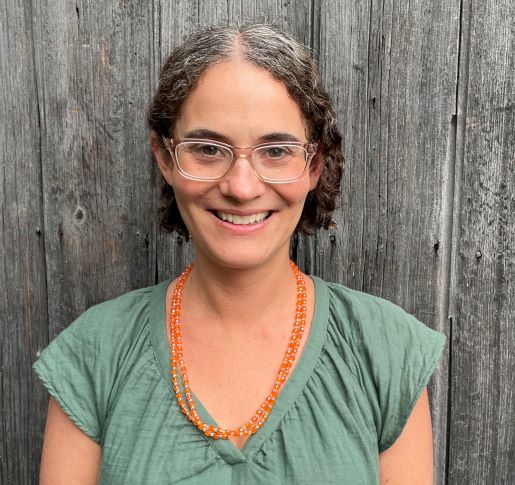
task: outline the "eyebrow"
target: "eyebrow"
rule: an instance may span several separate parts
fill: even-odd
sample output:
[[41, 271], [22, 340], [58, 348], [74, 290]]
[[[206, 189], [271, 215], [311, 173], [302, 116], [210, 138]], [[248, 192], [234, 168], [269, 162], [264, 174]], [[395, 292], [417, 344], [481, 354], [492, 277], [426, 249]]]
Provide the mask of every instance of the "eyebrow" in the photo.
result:
[[[215, 140], [225, 142], [223, 143], [231, 144], [231, 140], [224, 135], [208, 129], [196, 129], [185, 133], [184, 138], [202, 138]], [[300, 142], [300, 140], [292, 134], [284, 132], [273, 132], [261, 136], [258, 140], [261, 143], [280, 141], [285, 141]]]

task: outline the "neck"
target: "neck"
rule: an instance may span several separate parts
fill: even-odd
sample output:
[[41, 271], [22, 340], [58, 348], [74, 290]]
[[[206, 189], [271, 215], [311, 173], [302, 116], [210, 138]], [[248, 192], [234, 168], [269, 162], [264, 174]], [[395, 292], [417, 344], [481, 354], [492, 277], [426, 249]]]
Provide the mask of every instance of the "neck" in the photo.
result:
[[226, 336], [239, 336], [266, 329], [267, 325], [276, 325], [277, 318], [286, 310], [290, 315], [294, 310], [296, 298], [296, 283], [288, 255], [286, 254], [264, 264], [250, 268], [240, 269], [222, 267], [199, 256], [195, 261], [194, 267], [184, 287], [184, 300], [195, 303], [188, 305], [188, 312], [199, 322], [207, 322], [211, 329], [223, 331]]

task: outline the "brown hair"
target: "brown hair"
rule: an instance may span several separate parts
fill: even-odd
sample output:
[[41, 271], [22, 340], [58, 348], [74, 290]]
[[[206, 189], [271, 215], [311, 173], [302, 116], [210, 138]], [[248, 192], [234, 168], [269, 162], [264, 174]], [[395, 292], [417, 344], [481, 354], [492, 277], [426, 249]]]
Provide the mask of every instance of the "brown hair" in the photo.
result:
[[[204, 72], [211, 66], [234, 57], [236, 47], [239, 54], [244, 60], [267, 70], [276, 79], [284, 83], [290, 95], [298, 104], [307, 122], [309, 133], [309, 142], [318, 142], [318, 150], [313, 163], [323, 163], [322, 171], [316, 188], [308, 193], [296, 231], [312, 234], [319, 228], [327, 229], [334, 224], [332, 216], [340, 190], [340, 183], [345, 163], [342, 151], [342, 137], [336, 125], [335, 114], [328, 95], [321, 83], [317, 64], [307, 48], [288, 35], [269, 25], [257, 24], [244, 24], [236, 26], [209, 27], [195, 32], [181, 45], [172, 51], [162, 66], [157, 90], [148, 110], [147, 120], [149, 127], [161, 137], [169, 137], [173, 132], [181, 105]], [[161, 194], [162, 206], [159, 210], [158, 222], [164, 230], [187, 236], [188, 232], [179, 212], [172, 187], [163, 180]]]

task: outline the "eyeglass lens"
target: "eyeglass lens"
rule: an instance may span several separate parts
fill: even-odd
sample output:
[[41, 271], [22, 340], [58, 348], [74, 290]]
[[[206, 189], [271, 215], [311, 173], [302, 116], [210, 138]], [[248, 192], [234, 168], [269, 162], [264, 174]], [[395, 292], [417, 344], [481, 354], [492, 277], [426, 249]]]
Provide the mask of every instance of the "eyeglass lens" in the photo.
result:
[[[180, 168], [189, 175], [199, 178], [217, 178], [223, 176], [230, 167], [233, 157], [233, 153], [229, 148], [210, 143], [192, 142], [183, 142], [178, 144], [176, 152]], [[302, 146], [288, 145], [275, 145], [256, 148], [252, 153], [252, 159], [255, 169], [261, 177], [271, 180], [284, 180], [293, 179], [300, 176], [305, 168], [308, 156], [306, 149]]]

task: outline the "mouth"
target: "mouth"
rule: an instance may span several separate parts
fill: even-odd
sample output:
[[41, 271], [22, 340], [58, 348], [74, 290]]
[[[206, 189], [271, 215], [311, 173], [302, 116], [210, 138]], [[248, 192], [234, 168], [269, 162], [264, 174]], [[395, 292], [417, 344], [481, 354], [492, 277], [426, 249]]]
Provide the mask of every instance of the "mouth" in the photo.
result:
[[267, 211], [257, 212], [253, 214], [243, 215], [239, 215], [221, 211], [217, 210], [210, 210], [217, 218], [223, 221], [236, 225], [251, 225], [258, 224], [264, 221], [269, 218], [273, 211]]

